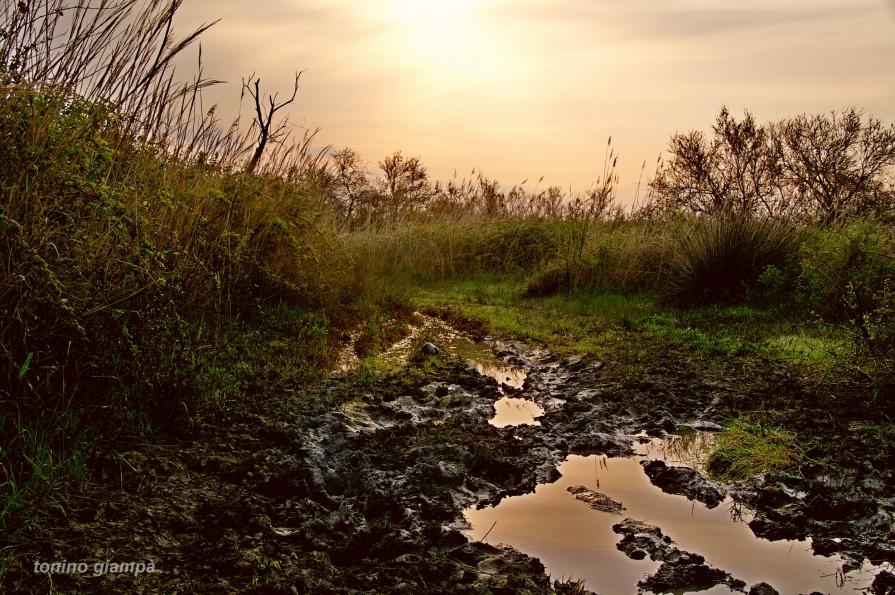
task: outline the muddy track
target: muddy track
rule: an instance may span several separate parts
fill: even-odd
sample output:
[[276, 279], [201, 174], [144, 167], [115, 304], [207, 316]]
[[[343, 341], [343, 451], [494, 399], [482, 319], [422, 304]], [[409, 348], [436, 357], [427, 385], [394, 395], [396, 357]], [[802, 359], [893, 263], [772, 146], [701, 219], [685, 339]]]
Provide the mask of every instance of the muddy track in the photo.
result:
[[[188, 448], [156, 449], [149, 458], [126, 461], [132, 470], [78, 495], [35, 556], [43, 560], [154, 560], [158, 571], [152, 575], [52, 576], [52, 584], [65, 591], [194, 592], [402, 592], [507, 593], [564, 591], [572, 587], [550, 581], [539, 561], [509, 549], [466, 540], [461, 512], [468, 507], [490, 505], [558, 478], [557, 464], [571, 454], [621, 456], [631, 454], [630, 434], [662, 435], [683, 426], [712, 429], [744, 395], [671, 362], [658, 363], [638, 379], [629, 379], [611, 366], [499, 342], [492, 345], [497, 358], [527, 371], [523, 392], [544, 410], [540, 425], [498, 428], [488, 423], [501, 392], [513, 392], [462, 360], [439, 356], [441, 364], [425, 374], [389, 376], [373, 383], [349, 373], [336, 376], [294, 401], [288, 412], [264, 416], [245, 414], [222, 420]], [[797, 475], [780, 474], [739, 488], [738, 497], [757, 511], [752, 530], [770, 538], [813, 537], [816, 550], [841, 553], [856, 564], [865, 557], [876, 563], [895, 561], [894, 506], [891, 472], [864, 468], [831, 470], [820, 466]], [[27, 563], [15, 581], [43, 591], [51, 579], [31, 573]]]

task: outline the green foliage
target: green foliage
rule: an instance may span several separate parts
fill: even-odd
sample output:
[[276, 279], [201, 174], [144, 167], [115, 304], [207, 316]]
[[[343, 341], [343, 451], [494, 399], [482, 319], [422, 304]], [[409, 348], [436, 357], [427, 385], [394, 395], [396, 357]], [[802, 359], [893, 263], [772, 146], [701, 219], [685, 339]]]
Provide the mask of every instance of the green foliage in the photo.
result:
[[768, 299], [779, 298], [783, 296], [789, 282], [786, 274], [775, 265], [771, 264], [765, 267], [759, 275], [757, 279], [757, 284], [761, 297]]
[[[114, 109], [64, 96], [17, 87], [0, 98], [0, 308], [5, 313], [0, 323], [0, 437], [0, 500], [31, 502], [50, 497], [72, 477], [70, 461], [79, 443], [107, 451], [148, 431], [174, 431], [239, 397], [259, 369], [220, 347], [245, 330], [244, 324], [265, 319], [267, 310], [283, 306], [345, 321], [364, 292], [367, 276], [358, 274], [340, 236], [326, 227], [319, 190], [309, 182], [225, 172], [197, 162], [185, 162], [126, 134]], [[315, 333], [296, 352], [323, 359], [319, 345], [327, 342], [327, 333]], [[10, 516], [0, 517], [0, 524], [16, 523], [17, 505], [0, 505]], [[302, 326], [298, 336], [308, 337], [309, 329]]]
[[736, 334], [730, 334], [726, 332], [707, 332], [701, 329], [682, 325], [676, 316], [668, 312], [647, 317], [643, 323], [644, 330], [658, 337], [674, 344], [687, 347], [695, 351], [713, 355], [738, 356], [751, 355], [758, 352], [758, 346], [744, 339]]
[[805, 460], [806, 448], [791, 431], [744, 419], [735, 419], [717, 437], [706, 464], [707, 471], [714, 477], [725, 480], [744, 480], [756, 474], [787, 470], [800, 464]]
[[850, 321], [858, 325], [863, 325], [863, 317], [875, 311], [884, 295], [887, 280], [895, 278], [895, 235], [890, 227], [868, 222], [853, 222], [842, 228], [829, 228], [814, 231], [801, 246], [802, 257], [799, 284], [801, 298], [812, 311], [830, 321]]

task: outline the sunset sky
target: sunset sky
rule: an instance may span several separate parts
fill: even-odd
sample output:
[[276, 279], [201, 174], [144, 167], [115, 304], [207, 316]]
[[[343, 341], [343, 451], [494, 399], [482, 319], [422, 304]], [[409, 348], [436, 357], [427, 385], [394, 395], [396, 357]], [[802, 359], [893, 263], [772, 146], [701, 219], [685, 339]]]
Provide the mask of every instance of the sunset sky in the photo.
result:
[[895, 4], [890, 0], [459, 0], [444, 2], [421, 0], [186, 0], [177, 24], [182, 33], [204, 21], [223, 19], [202, 40], [207, 75], [229, 81], [208, 95], [232, 115], [241, 76], [255, 71], [267, 85], [288, 93], [294, 70], [305, 70], [299, 98], [291, 112], [294, 120], [321, 129], [321, 142], [358, 150], [371, 165], [395, 149], [421, 156], [435, 178], [445, 179], [456, 170], [462, 175], [476, 167], [508, 184], [545, 177], [545, 183], [583, 189], [598, 175], [609, 135], [620, 154], [621, 198], [630, 200], [644, 159], [650, 171], [672, 132], [708, 127], [723, 103], [738, 115], [747, 107], [761, 120], [855, 106], [888, 122], [895, 121]]

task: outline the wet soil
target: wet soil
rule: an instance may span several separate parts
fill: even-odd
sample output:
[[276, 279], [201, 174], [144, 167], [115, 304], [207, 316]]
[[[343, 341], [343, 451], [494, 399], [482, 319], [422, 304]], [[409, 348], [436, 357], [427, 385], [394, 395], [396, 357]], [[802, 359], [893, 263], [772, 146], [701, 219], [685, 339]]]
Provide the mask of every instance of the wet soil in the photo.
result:
[[[347, 370], [312, 389], [255, 399], [205, 424], [189, 442], [156, 447], [109, 465], [99, 479], [76, 492], [47, 530], [33, 540], [31, 556], [3, 580], [18, 589], [46, 590], [51, 586], [67, 592], [107, 592], [460, 593], [524, 593], [571, 592], [574, 586], [547, 575], [542, 562], [512, 549], [466, 538], [463, 510], [494, 505], [559, 479], [558, 466], [571, 455], [622, 457], [634, 453], [632, 436], [645, 432], [659, 437], [683, 427], [712, 429], [743, 400], [754, 399], [759, 388], [745, 379], [709, 379], [683, 361], [660, 357], [634, 377], [626, 366], [562, 356], [510, 342], [492, 341], [487, 345], [496, 360], [526, 374], [519, 387], [450, 352], [412, 364], [413, 370], [373, 379]], [[763, 538], [811, 539], [817, 553], [837, 553], [855, 567], [866, 559], [877, 565], [895, 561], [895, 494], [891, 469], [863, 465], [832, 467], [818, 463], [735, 487], [735, 497], [755, 511], [750, 528]], [[32, 562], [59, 560], [91, 562], [153, 560], [155, 574], [84, 576], [34, 574]], [[538, 424], [494, 426], [495, 402], [510, 395], [526, 398], [542, 411]], [[703, 573], [701, 553], [678, 550], [677, 558], [691, 562], [662, 574]], [[659, 482], [690, 498], [698, 478]], [[640, 588], [662, 590], [658, 582]]]

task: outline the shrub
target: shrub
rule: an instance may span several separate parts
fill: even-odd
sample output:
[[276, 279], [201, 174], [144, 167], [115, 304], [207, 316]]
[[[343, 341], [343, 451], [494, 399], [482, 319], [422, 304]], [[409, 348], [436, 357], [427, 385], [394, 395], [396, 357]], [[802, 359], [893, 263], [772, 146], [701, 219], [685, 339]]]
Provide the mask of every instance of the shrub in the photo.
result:
[[830, 321], [848, 321], [862, 327], [864, 317], [877, 309], [887, 281], [895, 276], [895, 235], [890, 228], [867, 222], [854, 222], [843, 228], [830, 228], [813, 232], [801, 247], [801, 272], [799, 277], [800, 295], [808, 307], [817, 314]]
[[705, 217], [697, 220], [689, 227], [678, 231], [672, 252], [669, 274], [669, 293], [676, 301], [693, 304], [735, 302], [743, 299], [750, 287], [754, 287], [763, 273], [767, 281], [769, 268], [773, 267], [783, 276], [793, 269], [797, 260], [798, 248], [801, 237], [799, 231], [786, 221], [766, 218], [760, 219], [745, 215], [730, 214], [718, 217]]
[[528, 281], [523, 297], [546, 297], [558, 293], [565, 293], [586, 288], [592, 281], [592, 270], [583, 262], [572, 260], [554, 260], [549, 262], [534, 274]]

